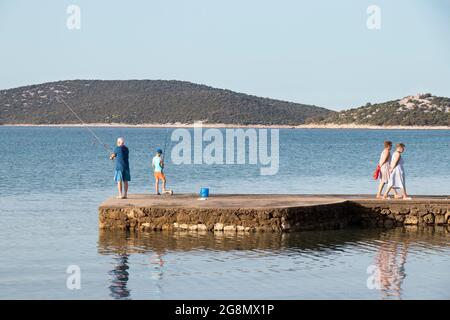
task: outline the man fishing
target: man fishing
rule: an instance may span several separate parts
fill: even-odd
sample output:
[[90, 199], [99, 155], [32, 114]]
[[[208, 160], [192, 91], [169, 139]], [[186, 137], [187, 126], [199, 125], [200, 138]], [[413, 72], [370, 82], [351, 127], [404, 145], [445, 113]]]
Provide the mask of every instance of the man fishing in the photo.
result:
[[115, 175], [114, 179], [118, 187], [119, 195], [115, 198], [120, 199], [126, 199], [128, 191], [128, 183], [131, 179], [130, 175], [129, 162], [129, 149], [125, 146], [125, 142], [124, 138], [120, 137], [117, 140], [117, 145], [114, 150], [110, 157], [110, 160], [115, 160]]
[[[116, 198], [121, 199], [126, 199], [128, 191], [128, 182], [132, 179], [130, 178], [129, 159], [129, 151], [125, 144], [124, 138], [120, 137], [117, 140], [117, 146], [112, 152], [110, 156], [110, 160], [116, 160], [115, 165], [115, 175], [114, 180], [117, 182], [119, 194]], [[105, 144], [102, 141], [94, 132], [93, 130], [89, 128], [80, 116], [68, 105], [64, 99], [57, 95], [56, 97], [56, 101], [66, 106], [74, 115], [78, 119], [85, 129], [89, 131], [96, 140], [109, 152], [112, 150]]]
[[163, 152], [161, 148], [156, 149], [156, 154], [155, 156], [152, 160], [152, 167], [154, 172], [155, 182], [155, 191], [157, 195], [160, 195], [159, 188], [159, 182], [161, 179], [162, 183], [162, 192], [165, 194], [173, 194], [173, 191], [169, 189], [166, 189], [166, 178], [163, 172], [164, 164], [164, 160], [162, 156]]

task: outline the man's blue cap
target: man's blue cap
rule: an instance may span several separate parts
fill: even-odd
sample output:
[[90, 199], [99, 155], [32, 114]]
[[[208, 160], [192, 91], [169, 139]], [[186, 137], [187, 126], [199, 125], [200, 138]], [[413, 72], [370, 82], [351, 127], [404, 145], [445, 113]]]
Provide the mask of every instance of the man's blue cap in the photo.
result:
[[158, 153], [162, 154], [163, 152], [161, 148], [157, 148], [156, 151]]

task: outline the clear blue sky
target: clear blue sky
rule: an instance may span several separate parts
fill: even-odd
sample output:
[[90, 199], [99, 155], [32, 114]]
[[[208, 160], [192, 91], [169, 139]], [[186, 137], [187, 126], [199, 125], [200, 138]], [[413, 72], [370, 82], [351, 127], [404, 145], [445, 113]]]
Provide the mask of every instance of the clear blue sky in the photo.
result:
[[[184, 80], [266, 97], [319, 105], [337, 110], [361, 105], [367, 102], [379, 102], [421, 92], [450, 97], [450, 1], [446, 0], [319, 0], [311, 1], [289, 0], [152, 0], [134, 1], [90, 0], [42, 0], [36, 1], [0, 0], [0, 89], [51, 81], [71, 79], [171, 79]], [[81, 9], [81, 30], [71, 31], [66, 28], [66, 7], [76, 3]], [[381, 7], [381, 30], [369, 30], [366, 26], [366, 9], [371, 3]]]

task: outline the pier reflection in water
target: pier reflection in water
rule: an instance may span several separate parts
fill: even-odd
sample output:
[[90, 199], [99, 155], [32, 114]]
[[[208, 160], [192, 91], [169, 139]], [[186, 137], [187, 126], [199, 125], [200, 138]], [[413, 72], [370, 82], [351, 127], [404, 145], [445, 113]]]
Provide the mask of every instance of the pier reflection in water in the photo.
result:
[[[167, 299], [174, 298], [361, 298], [390, 299], [414, 298], [428, 298], [426, 291], [413, 293], [412, 288], [430, 285], [434, 282], [442, 284], [442, 288], [433, 288], [438, 291], [448, 287], [448, 269], [450, 265], [448, 240], [449, 232], [445, 227], [428, 228], [398, 228], [389, 230], [369, 229], [354, 229], [330, 231], [291, 233], [261, 233], [239, 234], [200, 232], [159, 232], [139, 233], [100, 231], [98, 246], [99, 254], [112, 255], [113, 267], [111, 273], [111, 296], [116, 299], [139, 298]], [[367, 280], [371, 275], [366, 273], [372, 266], [375, 289], [371, 290]], [[435, 268], [433, 278], [424, 277], [427, 273], [423, 266]], [[128, 284], [132, 279], [135, 290], [131, 293]], [[447, 273], [447, 279], [441, 282], [438, 276]], [[137, 259], [129, 269], [130, 260]], [[405, 292], [403, 287], [405, 282], [409, 284]]]

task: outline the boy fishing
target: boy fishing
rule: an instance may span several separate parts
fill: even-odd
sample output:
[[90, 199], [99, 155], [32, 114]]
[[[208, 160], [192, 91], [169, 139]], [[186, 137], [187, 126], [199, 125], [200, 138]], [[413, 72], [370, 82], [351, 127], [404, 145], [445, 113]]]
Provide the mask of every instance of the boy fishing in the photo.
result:
[[163, 172], [164, 166], [164, 160], [162, 156], [163, 151], [159, 148], [156, 150], [156, 154], [152, 161], [152, 167], [154, 172], [155, 182], [155, 191], [157, 195], [160, 195], [159, 188], [159, 182], [161, 179], [162, 183], [162, 193], [169, 194], [173, 194], [173, 191], [169, 189], [166, 189], [166, 178]]

